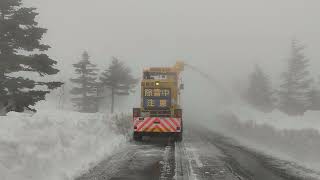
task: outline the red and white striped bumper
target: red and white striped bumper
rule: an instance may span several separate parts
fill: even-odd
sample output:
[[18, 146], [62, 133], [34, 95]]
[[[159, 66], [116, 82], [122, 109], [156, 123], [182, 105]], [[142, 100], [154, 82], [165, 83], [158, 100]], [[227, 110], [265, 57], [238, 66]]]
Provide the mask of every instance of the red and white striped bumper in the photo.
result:
[[141, 118], [143, 117], [135, 117], [134, 120], [134, 132], [156, 132], [163, 133], [181, 132], [182, 126], [181, 128], [182, 123], [182, 119], [181, 118], [161, 117], [147, 117]]

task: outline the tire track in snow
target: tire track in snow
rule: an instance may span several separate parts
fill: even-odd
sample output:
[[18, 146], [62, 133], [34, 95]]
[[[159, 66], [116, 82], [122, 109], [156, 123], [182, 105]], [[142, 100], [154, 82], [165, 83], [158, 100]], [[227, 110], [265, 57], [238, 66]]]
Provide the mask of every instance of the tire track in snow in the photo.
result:
[[168, 145], [170, 146], [166, 146], [165, 149], [163, 157], [163, 161], [160, 162], [161, 166], [160, 171], [160, 180], [171, 180], [174, 175], [174, 171], [175, 167], [174, 164], [175, 160], [174, 155], [174, 146], [172, 145]]

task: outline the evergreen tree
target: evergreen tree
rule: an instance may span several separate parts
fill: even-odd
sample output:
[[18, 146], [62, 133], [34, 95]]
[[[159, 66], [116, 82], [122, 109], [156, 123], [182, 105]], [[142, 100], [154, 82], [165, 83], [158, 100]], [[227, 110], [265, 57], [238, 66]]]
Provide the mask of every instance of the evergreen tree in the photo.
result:
[[[44, 52], [50, 48], [49, 46], [41, 43], [42, 36], [46, 33], [46, 29], [39, 27], [34, 18], [39, 14], [35, 12], [36, 8], [30, 8], [22, 7], [21, 0], [0, 0], [0, 115], [12, 110], [20, 112], [27, 109], [34, 111], [36, 110], [31, 107], [37, 102], [45, 99], [45, 95], [50, 92], [50, 90], [61, 86], [62, 82], [39, 82], [20, 76], [12, 76], [13, 73], [24, 71], [37, 73], [41, 76], [57, 74], [58, 70], [53, 67], [57, 62], [49, 58]], [[36, 87], [43, 86], [47, 87], [47, 90], [36, 90]]]
[[249, 87], [247, 91], [247, 98], [248, 102], [258, 109], [264, 112], [269, 112], [274, 109], [273, 108], [273, 94], [270, 81], [268, 77], [262, 70], [258, 65], [256, 65], [254, 71], [249, 77]]
[[284, 112], [290, 115], [302, 115], [310, 105], [308, 94], [310, 91], [310, 86], [312, 79], [308, 77], [310, 73], [307, 69], [309, 65], [309, 60], [305, 56], [303, 52], [305, 47], [299, 44], [298, 40], [293, 40], [291, 46], [291, 57], [287, 61], [287, 70], [282, 76], [283, 82], [280, 88], [279, 95], [279, 108]]
[[73, 65], [75, 69], [75, 73], [80, 76], [71, 80], [71, 83], [72, 82], [78, 85], [72, 89], [70, 93], [77, 96], [77, 97], [71, 99], [77, 108], [80, 112], [96, 112], [97, 110], [97, 84], [96, 79], [98, 68], [97, 70], [96, 65], [92, 64], [89, 60], [90, 58], [87, 52], [82, 53], [82, 59], [77, 63]]
[[115, 97], [117, 94], [118, 96], [125, 95], [129, 95], [133, 90], [138, 81], [138, 80], [134, 78], [131, 74], [131, 70], [122, 62], [118, 59], [114, 57], [112, 58], [112, 62], [109, 67], [109, 68], [104, 71], [101, 75], [100, 79], [101, 83], [101, 85], [111, 91], [111, 113], [115, 112], [114, 111]]
[[308, 108], [308, 110], [314, 110], [319, 111], [320, 109], [320, 90], [315, 86], [313, 86], [310, 91], [309, 90], [308, 96], [310, 103], [310, 104]]

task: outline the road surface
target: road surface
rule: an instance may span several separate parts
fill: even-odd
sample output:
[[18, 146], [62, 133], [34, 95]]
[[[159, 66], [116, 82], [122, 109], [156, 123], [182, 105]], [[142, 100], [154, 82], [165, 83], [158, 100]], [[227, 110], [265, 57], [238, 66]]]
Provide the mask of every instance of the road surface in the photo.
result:
[[155, 139], [149, 140], [147, 139], [143, 142], [134, 142], [130, 143], [112, 156], [104, 160], [95, 167], [91, 169], [86, 173], [75, 180], [173, 180], [171, 179], [180, 180], [297, 180], [300, 178], [285, 174], [264, 162], [258, 155], [247, 150], [230, 142], [229, 139], [204, 128], [190, 128], [185, 130], [184, 135], [184, 140], [181, 142], [176, 142], [166, 139]]

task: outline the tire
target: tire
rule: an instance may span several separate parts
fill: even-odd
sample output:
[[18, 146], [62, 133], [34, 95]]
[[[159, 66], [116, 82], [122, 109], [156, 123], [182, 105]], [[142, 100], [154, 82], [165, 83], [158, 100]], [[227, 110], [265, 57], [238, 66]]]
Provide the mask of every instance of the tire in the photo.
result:
[[176, 135], [175, 139], [177, 142], [181, 142], [183, 140], [183, 136], [182, 133], [180, 133]]
[[133, 140], [136, 141], [142, 141], [142, 136], [140, 134], [136, 133], [134, 133], [133, 136]]

